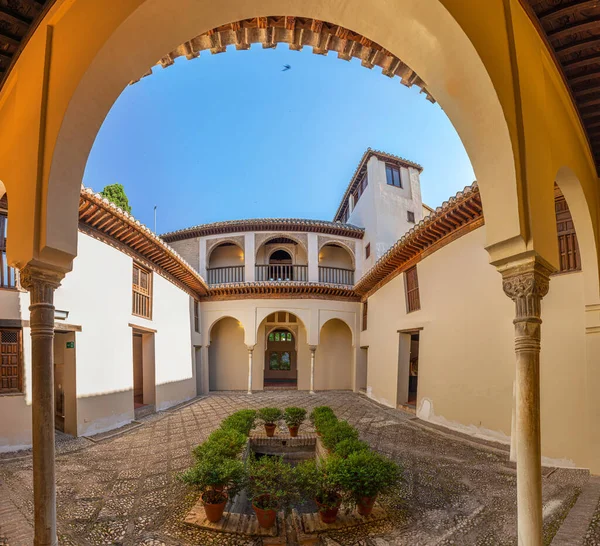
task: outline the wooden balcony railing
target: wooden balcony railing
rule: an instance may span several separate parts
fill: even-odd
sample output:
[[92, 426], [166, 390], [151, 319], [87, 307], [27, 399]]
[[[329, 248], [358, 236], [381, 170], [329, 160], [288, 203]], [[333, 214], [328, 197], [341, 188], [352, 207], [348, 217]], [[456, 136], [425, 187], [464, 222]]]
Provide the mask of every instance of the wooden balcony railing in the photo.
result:
[[256, 281], [308, 281], [308, 265], [255, 265]]
[[220, 284], [244, 282], [244, 275], [245, 265], [239, 266], [232, 266], [209, 268], [207, 270], [208, 284]]
[[319, 282], [344, 285], [354, 285], [354, 271], [348, 269], [333, 267], [319, 266]]

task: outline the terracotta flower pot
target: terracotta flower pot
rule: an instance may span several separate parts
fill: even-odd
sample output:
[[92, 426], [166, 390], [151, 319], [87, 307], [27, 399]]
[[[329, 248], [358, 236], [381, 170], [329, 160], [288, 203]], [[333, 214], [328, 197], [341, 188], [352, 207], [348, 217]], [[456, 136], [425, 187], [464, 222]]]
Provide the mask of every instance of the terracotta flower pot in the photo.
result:
[[357, 509], [359, 514], [363, 516], [367, 516], [371, 514], [377, 497], [377, 495], [370, 497], [361, 497], [357, 503]]
[[341, 502], [341, 499], [339, 499], [336, 505], [332, 507], [326, 507], [322, 504], [315, 498], [314, 500], [318, 507], [319, 511], [319, 515], [322, 522], [326, 524], [330, 524], [335, 523]]
[[276, 424], [266, 424], [264, 425], [267, 437], [273, 437], [276, 429]]
[[298, 436], [299, 426], [288, 426], [290, 437], [296, 437]]
[[217, 504], [211, 504], [204, 501], [204, 494], [202, 497], [205, 512], [206, 516], [209, 521], [214, 523], [218, 522], [222, 518], [226, 504], [228, 499], [226, 494], [224, 494], [226, 499], [222, 502]]
[[269, 509], [265, 510], [258, 507], [253, 502], [252, 507], [255, 512], [260, 527], [265, 528], [271, 528], [275, 524], [277, 512], [273, 509]]

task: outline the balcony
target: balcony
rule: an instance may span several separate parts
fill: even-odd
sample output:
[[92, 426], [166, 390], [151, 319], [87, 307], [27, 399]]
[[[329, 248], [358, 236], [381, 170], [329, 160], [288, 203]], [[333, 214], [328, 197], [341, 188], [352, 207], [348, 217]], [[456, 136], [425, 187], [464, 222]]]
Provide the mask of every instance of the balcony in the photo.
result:
[[270, 264], [268, 265], [255, 265], [255, 271], [256, 281], [308, 281], [308, 265]]
[[319, 266], [319, 282], [324, 283], [354, 286], [354, 270], [336, 267]]
[[207, 268], [208, 285], [213, 285], [218, 284], [239, 283], [244, 282], [245, 278], [244, 275], [245, 265], [240, 265], [238, 266], [230, 266]]

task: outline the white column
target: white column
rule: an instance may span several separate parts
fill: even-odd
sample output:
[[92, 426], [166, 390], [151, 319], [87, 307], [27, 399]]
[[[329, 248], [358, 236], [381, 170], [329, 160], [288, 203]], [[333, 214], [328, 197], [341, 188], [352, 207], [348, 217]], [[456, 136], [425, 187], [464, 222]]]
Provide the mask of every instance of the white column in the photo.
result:
[[247, 349], [248, 347], [248, 394], [252, 394], [252, 382], [253, 362], [253, 354], [254, 346], [249, 346], [248, 344]]
[[53, 357], [54, 331], [54, 292], [60, 284], [64, 274], [32, 266], [26, 266], [21, 272], [21, 285], [30, 292], [30, 315], [32, 366], [32, 417], [33, 463], [34, 529], [34, 546], [57, 546], [56, 519], [55, 456], [54, 389]]
[[513, 384], [512, 412], [511, 421], [511, 429], [510, 448], [510, 452], [509, 459], [512, 463], [517, 461], [516, 442], [516, 381], [514, 381]]
[[515, 330], [515, 347], [517, 364], [516, 375], [516, 434], [517, 468], [518, 533], [518, 546], [541, 546], [543, 541], [542, 492], [540, 418], [540, 382], [541, 314], [541, 301], [549, 289], [549, 276], [552, 269], [539, 259], [532, 259], [501, 270], [503, 278], [503, 290], [515, 302], [516, 316], [514, 320]]
[[319, 253], [318, 244], [318, 234], [314, 233], [308, 233], [308, 282], [319, 282], [319, 261], [318, 257]]
[[244, 234], [244, 243], [245, 277], [245, 282], [255, 282], [255, 234], [252, 232]]
[[309, 346], [311, 353], [310, 379], [310, 394], [315, 394], [314, 388], [314, 384], [315, 362], [315, 354], [317, 347], [315, 346]]

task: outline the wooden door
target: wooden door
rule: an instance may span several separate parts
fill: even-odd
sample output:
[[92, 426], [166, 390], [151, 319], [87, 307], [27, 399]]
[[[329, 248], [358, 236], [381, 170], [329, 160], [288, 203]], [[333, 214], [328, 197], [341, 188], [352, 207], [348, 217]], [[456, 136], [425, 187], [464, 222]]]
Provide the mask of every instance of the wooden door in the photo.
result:
[[143, 388], [143, 339], [141, 334], [133, 334], [133, 354], [134, 388], [134, 403], [141, 405], [144, 403]]

